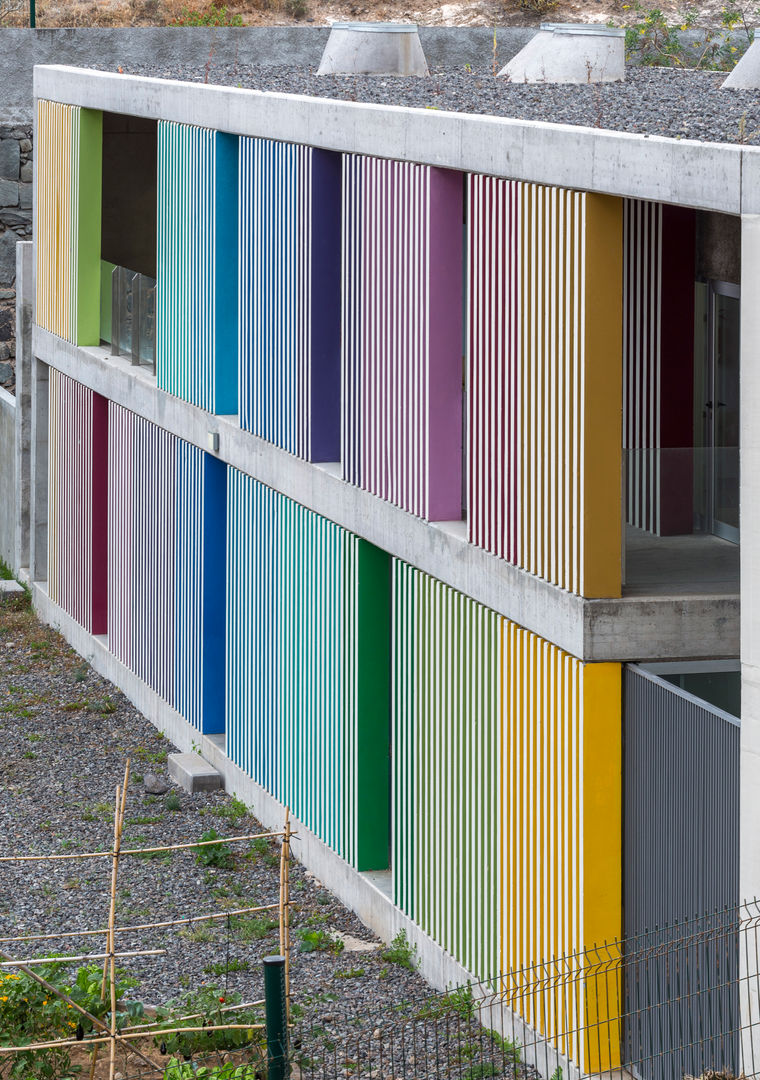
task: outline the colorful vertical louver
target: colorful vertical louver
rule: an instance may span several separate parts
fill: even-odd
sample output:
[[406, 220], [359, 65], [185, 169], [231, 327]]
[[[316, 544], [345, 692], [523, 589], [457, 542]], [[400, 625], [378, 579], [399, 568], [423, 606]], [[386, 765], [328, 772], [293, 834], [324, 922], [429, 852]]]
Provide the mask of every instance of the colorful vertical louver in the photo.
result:
[[[629, 524], [658, 535], [689, 533], [693, 530], [693, 464], [694, 424], [691, 404], [694, 385], [694, 282], [693, 257], [696, 223], [694, 210], [644, 201], [624, 200], [623, 411], [623, 446], [626, 452], [626, 519]], [[691, 248], [692, 258], [683, 257]]]
[[[393, 869], [395, 902], [468, 969], [486, 979], [575, 952], [598, 941], [616, 939], [621, 930], [621, 784], [620, 665], [585, 665], [556, 647], [407, 564], [393, 560]], [[523, 1002], [519, 1010], [531, 1023], [548, 1024], [550, 1017], [531, 1013], [537, 1005]]]
[[343, 211], [342, 377], [343, 381], [342, 456], [343, 478], [427, 520], [461, 519], [462, 399], [462, 217], [463, 177], [460, 173], [402, 162], [348, 155], [344, 156]]
[[107, 505], [108, 501], [107, 446], [108, 404], [106, 399], [51, 367], [49, 373], [48, 585], [50, 597], [92, 634], [102, 634], [106, 632], [107, 606]]
[[160, 120], [158, 127], [158, 190], [156, 368], [159, 387], [210, 412], [222, 414], [237, 413], [237, 303], [238, 137], [190, 125]]
[[340, 325], [341, 155], [332, 152], [263, 139], [243, 138], [240, 142], [240, 269], [239, 273], [240, 365], [240, 426], [298, 456], [313, 461], [338, 461], [340, 454]]
[[388, 866], [389, 806], [389, 558], [376, 548], [236, 470], [229, 470], [228, 512], [227, 753], [245, 772], [291, 809], [318, 837], [358, 869], [382, 869]]
[[224, 524], [226, 501], [226, 467], [205, 453], [111, 401], [108, 455], [110, 477], [109, 518], [111, 540], [108, 565], [110, 597], [108, 628], [109, 646], [115, 656], [184, 716], [196, 729], [208, 733], [224, 731]]
[[35, 151], [37, 178], [35, 212], [36, 234], [36, 321], [39, 326], [75, 344], [90, 345], [100, 343], [99, 295], [101, 220], [102, 114], [97, 111], [40, 99], [37, 104], [37, 125]]
[[468, 177], [468, 354], [469, 465], [467, 511], [470, 541], [571, 592], [590, 597], [620, 595], [620, 335], [622, 292], [622, 200], [475, 175]]

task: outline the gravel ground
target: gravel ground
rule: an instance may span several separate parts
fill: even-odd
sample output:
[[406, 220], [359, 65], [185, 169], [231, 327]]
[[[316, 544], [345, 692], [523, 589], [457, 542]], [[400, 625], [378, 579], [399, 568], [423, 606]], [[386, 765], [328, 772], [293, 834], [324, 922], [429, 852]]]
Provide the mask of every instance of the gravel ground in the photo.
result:
[[[108, 849], [112, 839], [113, 799], [128, 757], [132, 763], [124, 844], [142, 846], [193, 841], [213, 826], [223, 837], [262, 831], [243, 806], [224, 793], [190, 795], [170, 783], [165, 762], [173, 748], [113, 685], [98, 676], [58, 635], [40, 624], [26, 607], [0, 609], [0, 726], [4, 751], [0, 764], [0, 854], [54, 854]], [[378, 940], [298, 863], [291, 867], [293, 940], [292, 977], [296, 1044], [306, 1075], [439, 1076], [513, 1075], [507, 1054], [495, 1072], [471, 1072], [474, 1067], [499, 1056], [466, 1007], [429, 1009], [431, 991], [417, 974], [383, 957]], [[124, 859], [118, 882], [117, 926], [176, 918], [277, 902], [279, 884], [278, 844], [262, 840], [235, 845], [234, 865], [230, 870], [199, 867], [194, 852]], [[216, 985], [221, 995], [238, 990], [248, 1002], [261, 997], [260, 958], [279, 950], [276, 911], [238, 922], [222, 920], [211, 933], [205, 923], [188, 928], [125, 934], [118, 940], [122, 949], [165, 948], [165, 956], [124, 960], [121, 964], [140, 981], [133, 995], [154, 1006], [207, 983]], [[0, 932], [1, 936], [95, 929], [106, 925], [110, 884], [110, 860], [4, 863], [0, 869]], [[0, 942], [0, 947], [19, 957], [103, 951], [103, 938], [76, 938], [21, 944]], [[298, 951], [302, 934], [326, 944], [337, 933], [351, 935], [343, 951]], [[147, 794], [144, 779], [150, 771], [167, 785], [167, 795]]]
[[760, 91], [720, 90], [726, 73], [639, 67], [630, 67], [624, 84], [565, 86], [512, 84], [492, 76], [490, 65], [482, 71], [436, 73], [427, 78], [348, 76], [317, 76], [315, 72], [289, 68], [255, 68], [242, 63], [231, 66], [215, 65], [212, 55], [207, 69], [178, 64], [169, 70], [164, 66], [122, 66], [125, 73], [338, 99], [517, 118], [690, 139], [760, 145]]

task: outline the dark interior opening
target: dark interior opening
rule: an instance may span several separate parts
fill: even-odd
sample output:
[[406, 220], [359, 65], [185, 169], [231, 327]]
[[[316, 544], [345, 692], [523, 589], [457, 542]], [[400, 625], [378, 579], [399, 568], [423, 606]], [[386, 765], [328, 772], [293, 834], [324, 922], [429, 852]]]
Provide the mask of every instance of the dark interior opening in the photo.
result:
[[118, 114], [103, 112], [102, 225], [101, 258], [105, 261], [152, 278], [156, 277], [157, 187], [157, 121]]

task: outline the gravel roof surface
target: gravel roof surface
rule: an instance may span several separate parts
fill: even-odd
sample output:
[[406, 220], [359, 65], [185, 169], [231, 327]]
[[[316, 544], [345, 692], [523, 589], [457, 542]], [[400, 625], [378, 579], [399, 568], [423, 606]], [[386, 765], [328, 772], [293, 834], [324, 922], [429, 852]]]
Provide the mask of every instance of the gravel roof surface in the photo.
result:
[[123, 65], [124, 73], [345, 100], [483, 114], [699, 140], [760, 145], [760, 91], [720, 89], [725, 73], [630, 66], [625, 83], [569, 86], [514, 84], [493, 76], [490, 70], [433, 73], [429, 78], [361, 76], [320, 76], [302, 69], [216, 64], [211, 56], [208, 69], [179, 63], [168, 70], [165, 66]]
[[[113, 685], [97, 675], [57, 634], [40, 624], [29, 610], [0, 607], [0, 721], [4, 752], [0, 760], [0, 854], [47, 854], [111, 849], [115, 787], [122, 779], [126, 757], [133, 766], [126, 813], [125, 846], [146, 846], [198, 840], [212, 826], [222, 837], [263, 831], [258, 822], [224, 792], [190, 795], [170, 783], [165, 758], [174, 749]], [[416, 1018], [432, 993], [419, 975], [382, 956], [379, 941], [295, 860], [291, 867], [293, 943], [292, 974], [296, 1045], [322, 1076], [342, 1076], [346, 1057], [362, 1062], [373, 1077], [438, 1076], [446, 1040], [435, 1050], [434, 1028], [451, 1024], [448, 1010], [422, 1026]], [[203, 868], [192, 851], [124, 859], [118, 875], [117, 926], [158, 921], [277, 902], [279, 883], [279, 850], [276, 841], [236, 844], [232, 869]], [[154, 1006], [204, 984], [217, 985], [221, 994], [238, 991], [247, 1002], [262, 996], [261, 957], [278, 952], [277, 911], [249, 917], [242, 925], [222, 919], [209, 934], [208, 925], [120, 934], [117, 945], [124, 949], [165, 948], [163, 957], [124, 959], [120, 964], [140, 982], [132, 995]], [[112, 860], [10, 863], [0, 865], [0, 936], [92, 929], [106, 926]], [[498, 1059], [499, 1049], [461, 1009], [453, 1014], [458, 1038], [450, 1040], [453, 1065], [444, 1075], [463, 1077], [473, 1065]], [[24, 944], [0, 942], [0, 948], [18, 957], [103, 952], [103, 938], [73, 938]], [[336, 932], [352, 936], [343, 951], [298, 951], [302, 934], [334, 936]], [[166, 784], [169, 795], [147, 794], [144, 780], [150, 771]], [[368, 1057], [370, 1046], [383, 1047], [386, 1065]], [[503, 1055], [496, 1076], [511, 1076], [513, 1070]], [[396, 1034], [379, 1036], [388, 1025]]]

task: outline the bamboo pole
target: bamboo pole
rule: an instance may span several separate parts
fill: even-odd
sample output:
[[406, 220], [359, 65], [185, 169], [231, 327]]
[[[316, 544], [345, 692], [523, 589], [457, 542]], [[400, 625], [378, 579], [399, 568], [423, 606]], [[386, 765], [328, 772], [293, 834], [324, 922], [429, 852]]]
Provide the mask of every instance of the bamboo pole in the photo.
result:
[[[137, 1040], [141, 1038], [154, 1038], [161, 1035], [188, 1032], [204, 1032], [220, 1030], [264, 1030], [265, 1024], [227, 1024], [223, 1025], [210, 1025], [194, 1027], [182, 1027], [168, 1028], [157, 1031], [142, 1032], [138, 1031], [121, 1033], [115, 1037], [119, 1040]], [[0, 1054], [16, 1053], [39, 1049], [75, 1046], [84, 1047], [91, 1045], [96, 1047], [106, 1042], [112, 1042], [111, 1033], [103, 1035], [90, 1037], [82, 1040], [71, 1039], [21, 1045], [12, 1047], [0, 1046]], [[145, 1058], [146, 1062], [160, 1073], [161, 1069]]]
[[[40, 958], [24, 958], [0, 962], [0, 969], [16, 967], [20, 965], [34, 966], [54, 963], [59, 964], [69, 964], [102, 959], [109, 960], [112, 953], [108, 952], [98, 954], [62, 955]], [[151, 950], [129, 950], [116, 953], [116, 957], [120, 958], [140, 956], [161, 955], [166, 953], [167, 949], [153, 949]]]
[[[185, 917], [180, 919], [157, 922], [114, 927], [116, 934], [129, 933], [134, 931], [183, 925], [204, 921], [225, 919], [225, 918], [265, 911], [279, 909], [279, 903], [236, 909], [221, 913], [213, 913], [199, 916]], [[0, 937], [0, 942], [28, 942], [42, 940], [55, 940], [108, 934], [107, 928], [55, 933]]]
[[290, 861], [290, 842], [291, 832], [289, 807], [286, 807], [285, 816], [285, 827], [283, 840], [284, 860], [284, 889], [283, 896], [284, 918], [284, 946], [285, 970], [286, 1018], [290, 1020], [290, 980], [289, 976], [290, 964], [290, 898], [289, 883]]
[[[228, 837], [219, 837], [213, 840], [181, 843], [177, 844], [143, 848], [124, 849], [120, 851], [121, 856], [130, 855], [136, 855], [174, 850], [192, 849], [224, 843], [233, 843], [260, 838], [270, 838], [283, 836], [283, 832], [267, 832]], [[7, 856], [0, 856], [0, 863], [7, 862], [46, 861], [112, 857], [113, 851], [101, 851], [97, 852], [71, 853], [49, 855]]]

